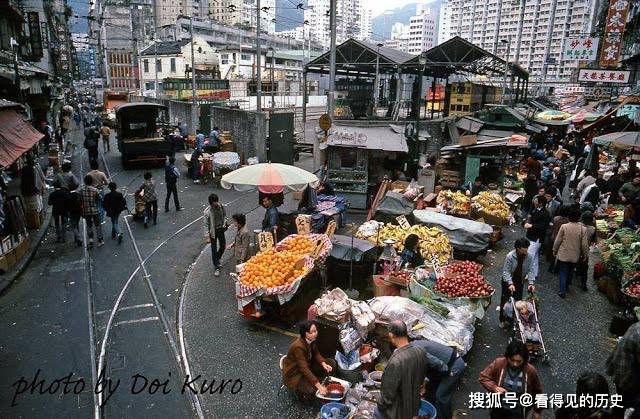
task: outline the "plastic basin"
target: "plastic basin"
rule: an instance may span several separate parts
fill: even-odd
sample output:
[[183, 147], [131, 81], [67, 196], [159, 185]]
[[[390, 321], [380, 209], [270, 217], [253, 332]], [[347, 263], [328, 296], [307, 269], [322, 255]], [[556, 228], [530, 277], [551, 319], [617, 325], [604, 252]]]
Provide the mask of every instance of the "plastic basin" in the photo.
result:
[[437, 412], [434, 406], [429, 402], [425, 400], [421, 400], [419, 409], [418, 416], [426, 416], [428, 415], [430, 419], [436, 419], [437, 415]]

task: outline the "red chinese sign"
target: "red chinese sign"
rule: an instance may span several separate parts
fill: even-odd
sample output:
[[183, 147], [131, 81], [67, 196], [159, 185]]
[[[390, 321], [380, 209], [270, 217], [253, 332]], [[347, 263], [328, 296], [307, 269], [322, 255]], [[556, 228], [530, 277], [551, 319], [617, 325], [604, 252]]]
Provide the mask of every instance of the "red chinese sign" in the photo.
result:
[[622, 37], [626, 24], [629, 7], [629, 0], [611, 0], [610, 3], [605, 28], [605, 33], [602, 44], [600, 59], [600, 66], [610, 67], [618, 64], [621, 51]]
[[579, 69], [578, 82], [593, 82], [614, 83], [625, 84], [629, 82], [630, 75], [630, 71], [618, 70], [594, 69]]

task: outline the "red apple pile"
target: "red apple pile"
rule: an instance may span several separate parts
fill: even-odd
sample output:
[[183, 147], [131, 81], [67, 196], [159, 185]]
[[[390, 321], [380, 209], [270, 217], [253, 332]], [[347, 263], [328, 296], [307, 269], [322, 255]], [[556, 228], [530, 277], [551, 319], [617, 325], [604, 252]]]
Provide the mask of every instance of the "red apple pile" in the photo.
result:
[[625, 288], [625, 292], [629, 295], [636, 297], [640, 297], [640, 282], [636, 281], [634, 282], [633, 282]]
[[436, 280], [435, 290], [450, 297], [485, 297], [490, 295], [494, 292], [494, 288], [485, 281], [484, 276], [480, 275], [483, 266], [474, 262], [464, 261], [452, 263], [443, 269], [445, 275]]

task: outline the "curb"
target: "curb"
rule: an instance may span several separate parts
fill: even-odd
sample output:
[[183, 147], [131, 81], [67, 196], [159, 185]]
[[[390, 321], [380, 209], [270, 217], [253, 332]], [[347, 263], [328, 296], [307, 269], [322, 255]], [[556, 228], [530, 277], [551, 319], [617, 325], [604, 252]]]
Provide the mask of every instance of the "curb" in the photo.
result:
[[47, 211], [41, 228], [35, 231], [35, 239], [31, 239], [30, 247], [27, 253], [10, 272], [4, 274], [0, 280], [0, 294], [4, 293], [24, 272], [34, 257], [42, 242], [42, 241], [48, 230], [52, 216], [51, 211]]

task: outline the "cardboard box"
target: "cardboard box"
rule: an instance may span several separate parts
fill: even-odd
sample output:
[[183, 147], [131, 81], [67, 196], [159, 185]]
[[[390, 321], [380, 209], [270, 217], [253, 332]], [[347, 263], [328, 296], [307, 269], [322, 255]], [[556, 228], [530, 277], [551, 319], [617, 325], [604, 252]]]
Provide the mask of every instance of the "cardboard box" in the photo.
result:
[[27, 211], [25, 214], [26, 221], [26, 226], [30, 229], [38, 229], [41, 225], [42, 221], [42, 217], [40, 212], [34, 211]]
[[17, 262], [16, 255], [15, 251], [13, 249], [9, 251], [0, 256], [0, 271], [8, 272], [16, 263]]
[[477, 135], [464, 135], [466, 136], [461, 136], [459, 139], [459, 145], [466, 146], [473, 145], [477, 144]]

